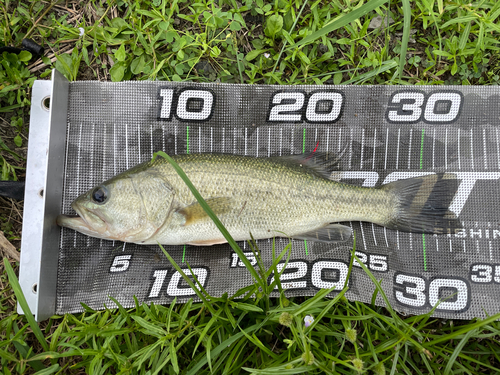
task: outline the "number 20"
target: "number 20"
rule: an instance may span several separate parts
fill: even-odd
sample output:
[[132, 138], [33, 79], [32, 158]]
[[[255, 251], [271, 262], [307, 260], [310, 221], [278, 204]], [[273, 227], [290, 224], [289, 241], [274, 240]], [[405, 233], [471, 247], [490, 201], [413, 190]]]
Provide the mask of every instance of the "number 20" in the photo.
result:
[[344, 98], [342, 92], [335, 90], [320, 90], [311, 92], [308, 96], [304, 91], [286, 91], [276, 92], [271, 98], [267, 120], [269, 122], [298, 122], [305, 121], [309, 123], [334, 123], [340, 119], [343, 110]]

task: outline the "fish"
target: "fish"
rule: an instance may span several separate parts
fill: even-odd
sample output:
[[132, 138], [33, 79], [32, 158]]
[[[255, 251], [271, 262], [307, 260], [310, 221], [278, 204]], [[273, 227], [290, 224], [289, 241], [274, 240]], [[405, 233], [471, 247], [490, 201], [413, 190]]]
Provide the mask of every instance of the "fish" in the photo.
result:
[[[460, 221], [448, 207], [457, 189], [456, 179], [450, 174], [435, 174], [396, 181], [377, 187], [362, 187], [340, 182], [337, 172], [332, 172], [332, 158], [318, 153], [313, 155], [298, 155], [275, 157], [257, 157], [223, 154], [188, 154], [171, 156], [191, 181], [231, 235], [236, 241], [282, 237], [332, 243], [348, 240], [352, 234], [351, 227], [340, 223], [350, 221], [368, 222], [394, 230], [417, 233], [446, 233], [446, 228], [461, 227]], [[158, 157], [119, 174], [80, 195], [70, 204], [78, 216], [58, 215], [57, 224], [97, 238], [143, 244], [183, 245], [208, 246], [227, 242], [224, 237], [167, 159]]]

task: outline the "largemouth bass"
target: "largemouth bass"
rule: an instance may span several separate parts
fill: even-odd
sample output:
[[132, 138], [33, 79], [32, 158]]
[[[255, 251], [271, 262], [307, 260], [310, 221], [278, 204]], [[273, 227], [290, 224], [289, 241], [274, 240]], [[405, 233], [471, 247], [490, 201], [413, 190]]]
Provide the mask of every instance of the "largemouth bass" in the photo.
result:
[[[317, 158], [308, 158], [302, 155], [264, 158], [219, 154], [189, 154], [172, 157], [178, 163], [235, 240], [247, 240], [251, 238], [262, 239], [280, 236], [328, 242], [347, 240], [351, 234], [350, 227], [333, 223], [345, 221], [366, 221], [397, 230], [419, 233], [443, 233], [443, 228], [460, 227], [460, 223], [447, 206], [456, 189], [455, 180], [436, 175], [401, 180], [375, 188], [359, 187], [330, 180], [330, 174]], [[79, 216], [75, 217], [60, 215], [57, 220], [58, 224], [93, 237], [143, 244], [189, 245], [211, 245], [227, 242], [168, 161], [161, 157], [129, 169], [79, 196], [71, 205]]]

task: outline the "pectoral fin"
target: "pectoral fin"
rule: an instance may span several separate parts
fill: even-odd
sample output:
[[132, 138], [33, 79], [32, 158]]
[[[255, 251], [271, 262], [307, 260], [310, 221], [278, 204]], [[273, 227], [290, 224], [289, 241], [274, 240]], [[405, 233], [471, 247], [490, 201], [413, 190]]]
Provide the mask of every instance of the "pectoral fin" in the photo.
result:
[[349, 239], [352, 235], [352, 231], [350, 227], [338, 224], [330, 224], [322, 228], [295, 236], [292, 237], [295, 239], [301, 239], [320, 242], [325, 242], [329, 243], [345, 241]]
[[[203, 220], [210, 219], [208, 215], [203, 208], [198, 202], [196, 202], [180, 209], [177, 212], [185, 217], [184, 226], [191, 225]], [[205, 200], [215, 214], [219, 216], [232, 210], [233, 205], [232, 198], [224, 197], [219, 197]]]

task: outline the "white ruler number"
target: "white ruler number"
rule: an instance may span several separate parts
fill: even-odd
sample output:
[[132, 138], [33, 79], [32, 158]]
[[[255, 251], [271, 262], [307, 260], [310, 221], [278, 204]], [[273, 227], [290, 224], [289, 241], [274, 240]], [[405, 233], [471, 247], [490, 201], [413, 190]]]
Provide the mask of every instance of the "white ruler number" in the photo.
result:
[[425, 307], [426, 303], [431, 307], [438, 305], [436, 309], [443, 311], [454, 311], [458, 312], [463, 311], [468, 308], [470, 295], [469, 286], [465, 280], [457, 278], [445, 277], [438, 277], [432, 278], [429, 283], [425, 278], [414, 275], [409, 275], [400, 273], [395, 276], [394, 283], [394, 295], [397, 301], [401, 304], [417, 308]]
[[[166, 290], [166, 294], [171, 297], [182, 296], [187, 296], [196, 294], [194, 290], [189, 286], [185, 287], [180, 287], [182, 276], [177, 270], [169, 280]], [[165, 283], [168, 272], [167, 269], [154, 270], [153, 277], [154, 280], [148, 298], [154, 298], [159, 297]], [[193, 273], [201, 285], [205, 287], [208, 275], [208, 269], [199, 267], [201, 268], [192, 268], [192, 272], [188, 269], [183, 269], [183, 272], [190, 277]], [[195, 282], [196, 288], [199, 289], [199, 285]]]
[[[446, 123], [454, 121], [458, 115], [461, 107], [462, 96], [455, 92], [438, 92], [430, 95], [427, 100], [425, 108], [424, 117], [425, 120], [430, 123]], [[445, 106], [443, 110], [438, 110], [437, 105], [441, 103]]]
[[119, 256], [115, 256], [115, 257], [112, 264], [110, 268], [110, 272], [114, 273], [119, 272], [123, 272], [127, 270], [129, 268], [130, 262], [132, 255], [121, 255]]
[[387, 121], [391, 123], [414, 123], [421, 121], [432, 124], [444, 124], [453, 122], [458, 118], [463, 102], [463, 94], [457, 91], [437, 92], [427, 94], [421, 91], [413, 90], [411, 91], [401, 91], [396, 93], [391, 97], [386, 114]]
[[[327, 289], [335, 287], [336, 290], [342, 290], [346, 282], [348, 271], [348, 267], [345, 263], [337, 261], [319, 261], [314, 264], [312, 268], [311, 275], [311, 280], [313, 285], [318, 288], [323, 289]], [[323, 280], [323, 271], [326, 271], [327, 274], [331, 273], [335, 276], [331, 279]]]
[[[280, 279], [281, 285], [283, 289], [298, 289], [307, 287], [307, 281], [295, 281], [291, 282], [288, 280], [293, 280], [300, 279], [305, 277], [307, 273], [307, 263], [299, 261], [297, 262], [291, 262], [287, 264], [287, 269], [296, 269], [296, 272], [290, 272], [281, 274]], [[282, 271], [285, 265], [284, 263], [276, 265], [278, 274]], [[274, 275], [271, 279], [269, 284], [272, 284], [275, 280]], [[274, 289], [278, 289], [277, 285]]]
[[[165, 120], [171, 120], [174, 114], [180, 121], [204, 121], [209, 119], [213, 111], [215, 102], [214, 95], [211, 91], [202, 89], [186, 89], [179, 91], [174, 96], [174, 89], [161, 88], [159, 91], [159, 96], [162, 100], [159, 114], [159, 118]], [[191, 105], [193, 103], [196, 105]]]
[[[213, 108], [214, 100], [213, 94], [209, 91], [205, 90], [184, 90], [179, 96], [177, 104], [177, 118], [184, 120], [196, 120], [200, 121], [207, 120], [210, 116]], [[201, 109], [194, 111], [190, 111], [188, 107], [188, 102], [191, 100], [195, 100], [202, 101]]]
[[[283, 122], [288, 121], [297, 122], [301, 120], [302, 114], [300, 113], [293, 113], [301, 110], [303, 106], [305, 99], [305, 94], [301, 92], [284, 92], [275, 94], [271, 102], [276, 105], [272, 107], [270, 112], [268, 121], [277, 122]], [[293, 103], [283, 104], [280, 103], [291, 101]]]
[[171, 119], [172, 111], [173, 93], [174, 89], [160, 89], [160, 94], [159, 94], [162, 99], [162, 103], [160, 111], [160, 118], [163, 119]]
[[278, 92], [273, 95], [270, 106], [268, 118], [268, 122], [298, 122], [305, 121], [311, 123], [333, 123], [340, 119], [344, 102], [341, 92], [333, 90], [322, 90], [313, 92], [308, 95], [304, 92], [298, 91], [292, 91]]
[[425, 98], [424, 94], [420, 92], [401, 92], [394, 95], [389, 105], [395, 107], [397, 104], [397, 110], [389, 110], [387, 115], [389, 120], [392, 122], [415, 122], [419, 120], [421, 116], [422, 112], [422, 106], [424, 102]]

